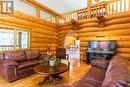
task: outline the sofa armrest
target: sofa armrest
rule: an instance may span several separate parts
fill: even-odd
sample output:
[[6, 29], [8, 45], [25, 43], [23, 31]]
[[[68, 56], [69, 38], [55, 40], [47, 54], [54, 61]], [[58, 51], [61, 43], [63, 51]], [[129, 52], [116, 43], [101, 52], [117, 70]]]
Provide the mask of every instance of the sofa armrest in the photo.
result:
[[3, 67], [2, 70], [2, 77], [8, 81], [8, 82], [12, 82], [16, 80], [17, 78], [17, 70], [15, 66], [8, 65], [10, 66], [6, 65], [1, 66]]
[[18, 63], [13, 60], [3, 60], [1, 61], [3, 66], [18, 66]]

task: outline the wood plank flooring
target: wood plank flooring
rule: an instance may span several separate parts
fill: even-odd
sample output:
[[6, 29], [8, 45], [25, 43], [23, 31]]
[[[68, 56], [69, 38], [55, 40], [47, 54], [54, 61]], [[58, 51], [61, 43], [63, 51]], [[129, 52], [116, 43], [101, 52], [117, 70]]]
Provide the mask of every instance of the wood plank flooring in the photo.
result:
[[[80, 77], [84, 75], [84, 73], [88, 71], [91, 66], [90, 65], [85, 63], [84, 61], [80, 61], [80, 62], [76, 59], [71, 59], [70, 62], [70, 70], [62, 74], [60, 74], [64, 77], [63, 80], [58, 80], [58, 83], [66, 83], [70, 84], [79, 79], [80, 79]], [[0, 87], [54, 87], [54, 83], [53, 82], [51, 83], [47, 82], [47, 81], [43, 84], [39, 86], [38, 83], [43, 80], [43, 76], [39, 74], [34, 74], [30, 76], [24, 78], [11, 83], [9, 83], [5, 80], [0, 77]]]

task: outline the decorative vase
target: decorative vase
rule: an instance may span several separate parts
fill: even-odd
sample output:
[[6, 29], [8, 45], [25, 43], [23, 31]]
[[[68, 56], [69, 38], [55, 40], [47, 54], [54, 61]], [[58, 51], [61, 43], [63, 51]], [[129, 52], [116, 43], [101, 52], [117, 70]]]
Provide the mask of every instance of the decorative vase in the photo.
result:
[[54, 67], [55, 65], [55, 60], [49, 60], [49, 63], [51, 67]]

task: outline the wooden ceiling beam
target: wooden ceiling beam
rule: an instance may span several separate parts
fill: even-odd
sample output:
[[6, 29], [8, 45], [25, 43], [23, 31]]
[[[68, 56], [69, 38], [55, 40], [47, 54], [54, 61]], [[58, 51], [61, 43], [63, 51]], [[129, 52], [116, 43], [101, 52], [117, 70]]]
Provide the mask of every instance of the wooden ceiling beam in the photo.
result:
[[62, 18], [64, 17], [60, 14], [49, 8], [48, 7], [41, 4], [34, 0], [20, 0], [26, 3], [36, 7], [37, 8], [39, 8], [44, 11], [54, 16], [58, 16]]

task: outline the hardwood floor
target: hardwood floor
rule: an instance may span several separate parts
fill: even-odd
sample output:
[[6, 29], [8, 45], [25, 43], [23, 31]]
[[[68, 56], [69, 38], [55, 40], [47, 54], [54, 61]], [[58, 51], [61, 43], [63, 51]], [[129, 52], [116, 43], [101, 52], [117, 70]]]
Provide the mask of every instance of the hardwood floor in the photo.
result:
[[[58, 83], [68, 83], [70, 84], [79, 79], [80, 79], [81, 76], [85, 74], [84, 73], [88, 71], [91, 66], [90, 65], [85, 63], [84, 61], [80, 61], [80, 62], [76, 59], [71, 59], [70, 62], [70, 70], [62, 74], [60, 74], [64, 77], [63, 80], [58, 80]], [[47, 81], [43, 84], [39, 86], [38, 83], [43, 80], [43, 76], [39, 74], [34, 74], [30, 76], [24, 78], [11, 83], [9, 83], [5, 80], [0, 77], [0, 87], [54, 87], [54, 83], [53, 82], [51, 83], [47, 82]]]

